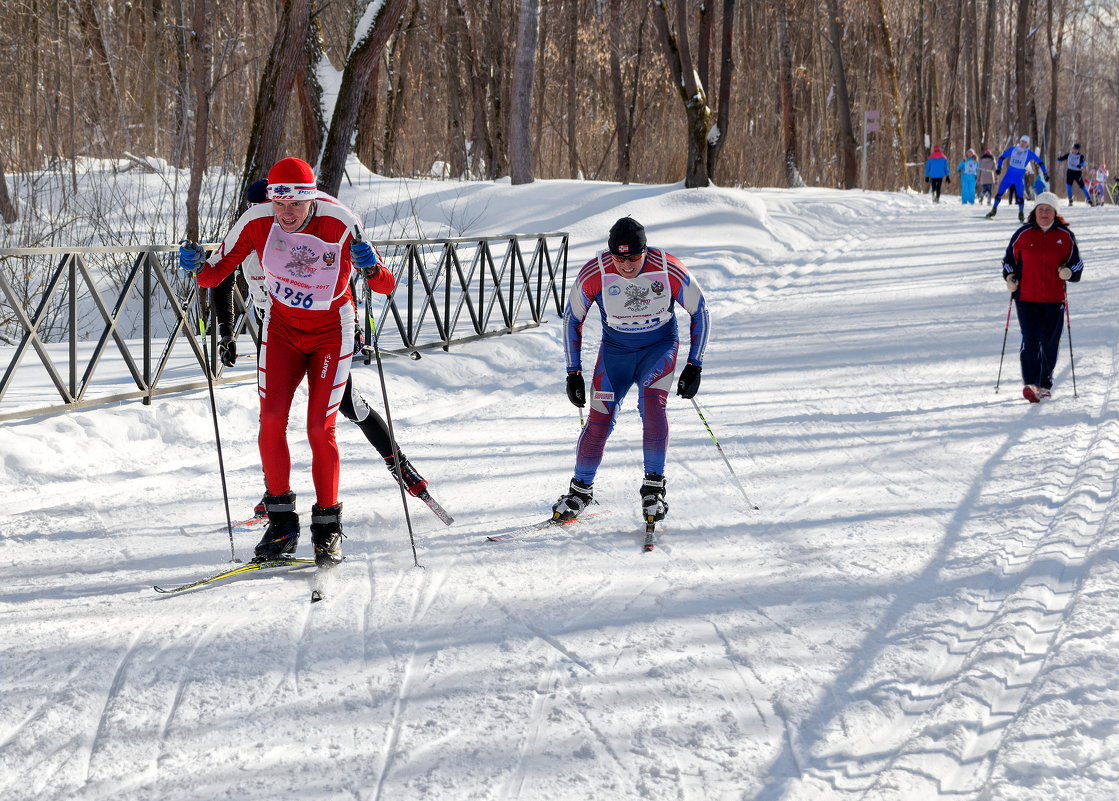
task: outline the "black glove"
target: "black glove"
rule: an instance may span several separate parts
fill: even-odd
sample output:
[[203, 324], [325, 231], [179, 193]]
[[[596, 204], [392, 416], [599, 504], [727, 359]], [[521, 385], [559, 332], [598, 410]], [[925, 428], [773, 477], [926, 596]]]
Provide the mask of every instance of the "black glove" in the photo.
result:
[[237, 353], [236, 342], [230, 335], [225, 335], [221, 337], [218, 346], [218, 353], [220, 361], [227, 367], [232, 367], [235, 363], [238, 355]]
[[692, 399], [697, 394], [701, 380], [701, 367], [689, 362], [682, 371], [678, 383], [677, 394], [687, 399]]
[[949, 176], [945, 176], [945, 183], [946, 185], [951, 183], [950, 178]]
[[930, 182], [930, 180], [928, 176], [927, 175], [924, 179], [925, 184], [929, 184]]
[[586, 398], [585, 383], [582, 375], [580, 371], [574, 371], [567, 374], [566, 383], [566, 391], [570, 402], [577, 407], [584, 407], [586, 404]]
[[1001, 166], [996, 168], [995, 173], [996, 176], [1001, 175]]

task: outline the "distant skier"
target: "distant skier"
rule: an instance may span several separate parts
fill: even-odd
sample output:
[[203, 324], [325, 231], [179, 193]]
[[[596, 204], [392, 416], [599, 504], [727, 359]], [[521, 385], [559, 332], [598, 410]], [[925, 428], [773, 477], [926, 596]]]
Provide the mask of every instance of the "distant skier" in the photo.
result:
[[1107, 183], [1109, 172], [1106, 164], [1102, 162], [1092, 173], [1091, 194], [1094, 200], [1094, 205], [1099, 206], [1104, 205], [1106, 199]]
[[[427, 483], [400, 450], [394, 454], [387, 424], [355, 388], [352, 375], [348, 377], [339, 410], [349, 420], [355, 423], [384, 460], [389, 471], [395, 477], [402, 477], [408, 493], [417, 497], [427, 488]], [[220, 339], [218, 350], [223, 365], [233, 366], [238, 356], [236, 342], [233, 336], [234, 313], [233, 302], [233, 287], [237, 274], [234, 270], [213, 292], [213, 301]], [[246, 282], [253, 309], [259, 324], [263, 323], [271, 301], [264, 272], [254, 250], [240, 264], [240, 271]], [[246, 199], [251, 206], [267, 203], [267, 179], [260, 179], [249, 186]], [[355, 321], [355, 354], [363, 347], [362, 329]], [[230, 241], [235, 229], [219, 249], [219, 254], [233, 247], [235, 240]], [[337, 203], [335, 198], [320, 192], [319, 201]], [[258, 517], [265, 514], [263, 499], [255, 510]], [[361, 289], [353, 283], [351, 275], [351, 293]]]
[[605, 446], [627, 391], [637, 384], [639, 411], [643, 426], [644, 480], [639, 489], [643, 515], [660, 521], [667, 512], [664, 471], [669, 429], [666, 406], [676, 364], [679, 341], [674, 305], [679, 303], [691, 316], [689, 357], [677, 383], [677, 394], [690, 400], [699, 390], [703, 354], [709, 334], [709, 316], [704, 296], [697, 282], [678, 259], [662, 250], [647, 247], [645, 228], [631, 217], [620, 218], [611, 229], [607, 249], [583, 265], [571, 290], [564, 316], [567, 395], [572, 404], [582, 407], [588, 403], [581, 358], [583, 323], [592, 305], [598, 304], [602, 321], [601, 343], [592, 381], [589, 417], [578, 439], [574, 475], [568, 491], [552, 506], [555, 520], [575, 519], [592, 500], [594, 479], [603, 457]]
[[1064, 322], [1066, 295], [1065, 281], [1078, 282], [1081, 278], [1083, 266], [1075, 238], [1066, 221], [1058, 214], [1059, 200], [1052, 192], [1044, 192], [1038, 197], [1027, 224], [1020, 227], [1012, 236], [1003, 258], [1002, 275], [1014, 299], [1021, 332], [1020, 361], [1024, 385], [1023, 396], [1033, 404], [1051, 396], [1053, 377]]
[[1068, 204], [1071, 208], [1073, 204], [1073, 186], [1078, 185], [1088, 205], [1093, 205], [1093, 201], [1089, 192], [1085, 185], [1082, 174], [1086, 164], [1086, 159], [1080, 149], [1080, 143], [1075, 143], [1070, 151], [1058, 157], [1057, 162], [1066, 162], [1066, 181]]
[[254, 251], [264, 267], [271, 299], [262, 331], [263, 341], [258, 366], [258, 390], [260, 397], [260, 452], [267, 485], [268, 527], [253, 554], [261, 562], [295, 553], [301, 528], [290, 483], [292, 465], [287, 437], [288, 420], [297, 386], [306, 378], [308, 390], [307, 432], [312, 454], [311, 472], [316, 494], [310, 528], [316, 563], [325, 567], [341, 562], [341, 505], [338, 500], [339, 455], [335, 434], [336, 415], [348, 377], [353, 350], [354, 307], [349, 281], [351, 269], [361, 269], [373, 291], [388, 295], [395, 285], [392, 273], [384, 267], [374, 249], [354, 233], [361, 231], [361, 223], [345, 206], [319, 199], [314, 173], [310, 165], [294, 157], [278, 161], [268, 173], [268, 196], [272, 204], [249, 207], [234, 224], [228, 249], [223, 247], [208, 264], [201, 244], [186, 241], [180, 248], [180, 267], [196, 276], [201, 287], [216, 287]]
[[1008, 188], [1014, 187], [1017, 196], [1019, 222], [1024, 222], [1025, 218], [1024, 209], [1025, 195], [1024, 178], [1027, 165], [1031, 163], [1037, 163], [1046, 182], [1048, 182], [1048, 174], [1043, 161], [1030, 147], [1030, 137], [1024, 134], [1020, 139], [1018, 145], [1010, 147], [999, 156], [995, 172], [1000, 175], [1004, 160], [1008, 162], [1007, 174], [1002, 178], [991, 210], [986, 216], [991, 219], [996, 215], [999, 204], [1003, 195]]
[[994, 183], [996, 165], [994, 156], [988, 148], [978, 160], [978, 182], [980, 189], [979, 201], [981, 202], [986, 199], [987, 205], [991, 205], [992, 191]]
[[942, 181], [950, 184], [949, 169], [949, 162], [939, 145], [934, 145], [932, 152], [926, 162], [925, 169], [925, 183], [930, 185], [934, 203], [939, 203], [941, 192]]
[[974, 204], [976, 200], [975, 191], [979, 168], [979, 163], [975, 151], [971, 148], [967, 148], [965, 155], [965, 159], [957, 166], [956, 170], [961, 176], [961, 204]]

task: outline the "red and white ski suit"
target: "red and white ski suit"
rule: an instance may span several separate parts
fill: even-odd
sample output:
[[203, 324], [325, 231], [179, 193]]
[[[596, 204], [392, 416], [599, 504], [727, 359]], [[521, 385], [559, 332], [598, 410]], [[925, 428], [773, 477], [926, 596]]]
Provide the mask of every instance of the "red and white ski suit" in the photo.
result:
[[[308, 381], [307, 433], [312, 454], [312, 475], [318, 507], [326, 509], [338, 504], [339, 453], [335, 435], [335, 420], [349, 374], [353, 350], [354, 308], [348, 280], [351, 272], [350, 245], [355, 228], [362, 224], [347, 208], [327, 197], [313, 202], [303, 227], [288, 234], [275, 222], [271, 203], [251, 207], [239, 219], [197, 277], [200, 287], [215, 287], [255, 250], [267, 278], [271, 302], [263, 324], [258, 370], [260, 405], [259, 447], [269, 495], [280, 495], [290, 490], [291, 459], [286, 434], [293, 394], [305, 375]], [[382, 268], [371, 283], [371, 290], [388, 295], [395, 282], [388, 269]]]

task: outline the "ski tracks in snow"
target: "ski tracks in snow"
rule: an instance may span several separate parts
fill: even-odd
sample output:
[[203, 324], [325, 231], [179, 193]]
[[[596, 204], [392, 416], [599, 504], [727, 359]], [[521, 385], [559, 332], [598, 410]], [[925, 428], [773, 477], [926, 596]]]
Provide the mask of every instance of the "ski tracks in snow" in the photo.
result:
[[[857, 720], [855, 729], [834, 740], [823, 734], [810, 749], [802, 777], [782, 798], [879, 797], [884, 793], [900, 799], [995, 798], [991, 776], [1001, 769], [1000, 757], [1006, 743], [1014, 739], [1022, 716], [1037, 699], [1039, 677], [1044, 674], [1104, 541], [1114, 533], [1109, 503], [1119, 489], [1119, 413], [1113, 397], [1119, 361], [1114, 351], [1106, 385], [1091, 393], [1103, 399], [1091, 415], [1068, 410], [1071, 398], [1039, 408], [1002, 408], [1005, 416], [1022, 418], [1008, 423], [1009, 435], [960, 509], [950, 531], [951, 553], [918, 582], [929, 594], [899, 614], [881, 652], [859, 680], [849, 676], [851, 695], [865, 697], [871, 706], [854, 700], [838, 717]], [[1008, 507], [1007, 496], [1020, 499]]]

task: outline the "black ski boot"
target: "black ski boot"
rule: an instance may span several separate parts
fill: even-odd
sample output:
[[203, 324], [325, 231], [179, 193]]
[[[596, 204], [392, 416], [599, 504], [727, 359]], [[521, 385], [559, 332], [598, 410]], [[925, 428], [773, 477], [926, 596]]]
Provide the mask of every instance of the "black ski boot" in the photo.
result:
[[253, 561], [257, 562], [289, 557], [295, 553], [297, 547], [300, 529], [299, 519], [295, 509], [296, 496], [290, 490], [278, 496], [265, 494], [264, 503], [269, 523], [264, 535], [255, 548]]
[[419, 474], [406, 457], [398, 450], [396, 457], [390, 456], [384, 458], [388, 471], [398, 480], [402, 480], [406, 490], [411, 496], [418, 496], [426, 489], [428, 482]]
[[666, 482], [663, 475], [652, 473], [646, 473], [639, 491], [642, 504], [642, 515], [647, 521], [650, 516], [655, 521], [660, 521], [665, 517], [668, 511], [668, 505], [664, 499]]
[[992, 207], [992, 209], [986, 214], [986, 218], [994, 218], [996, 215], [997, 211], [997, 207]]
[[586, 484], [573, 478], [570, 485], [568, 493], [560, 497], [552, 508], [554, 518], [563, 521], [575, 519], [593, 500], [593, 485]]
[[344, 536], [340, 523], [341, 503], [323, 510], [317, 504], [312, 506], [311, 535], [316, 565], [321, 568], [330, 568], [342, 562], [343, 558], [341, 554], [340, 541]]

